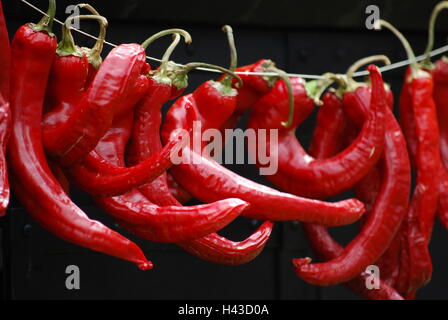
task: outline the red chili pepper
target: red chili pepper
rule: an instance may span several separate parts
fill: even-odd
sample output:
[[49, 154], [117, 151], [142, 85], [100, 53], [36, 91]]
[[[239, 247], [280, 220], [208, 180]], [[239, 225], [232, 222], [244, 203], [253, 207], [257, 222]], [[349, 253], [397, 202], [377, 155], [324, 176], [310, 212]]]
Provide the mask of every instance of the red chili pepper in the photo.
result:
[[[304, 224], [305, 234], [313, 248], [313, 250], [318, 256], [320, 260], [327, 261], [336, 258], [343, 253], [344, 248], [335, 241], [328, 232], [327, 228], [321, 225], [313, 224]], [[364, 272], [355, 278], [343, 284], [359, 295], [368, 299], [377, 300], [403, 300], [403, 299], [392, 286], [380, 279], [380, 289], [370, 290], [366, 288], [366, 280], [368, 280], [369, 275]]]
[[57, 127], [59, 134], [46, 134], [44, 129], [44, 144], [48, 154], [58, 157], [61, 164], [68, 166], [78, 161], [87, 155], [94, 147], [110, 126], [115, 112], [133, 87], [136, 80], [147, 73], [146, 55], [142, 46], [135, 44], [123, 44], [112, 50], [101, 66], [92, 83], [74, 109], [74, 113], [63, 125]]
[[439, 175], [441, 183], [439, 189], [440, 194], [438, 208], [438, 217], [443, 226], [448, 229], [448, 125], [445, 123], [448, 116], [448, 59], [444, 56], [433, 64], [431, 61], [430, 53], [433, 48], [434, 43], [435, 25], [437, 18], [441, 11], [448, 8], [448, 1], [443, 1], [436, 5], [432, 13], [429, 24], [428, 44], [424, 54], [425, 58], [421, 63], [424, 68], [432, 74], [434, 83], [433, 96], [437, 111], [438, 122], [440, 137], [440, 149], [442, 164]]
[[[168, 49], [162, 59], [162, 64], [155, 74], [150, 79], [150, 87], [145, 97], [137, 107], [131, 139], [126, 152], [127, 163], [134, 165], [153, 155], [162, 149], [159, 132], [161, 123], [161, 106], [174, 96], [170, 91], [181, 92], [186, 82], [178, 83], [179, 72], [173, 79], [173, 72], [168, 72], [171, 67], [169, 59], [172, 50]], [[272, 228], [272, 223], [266, 222], [253, 234], [245, 240], [240, 242], [234, 242], [215, 234], [211, 234], [197, 240], [178, 244], [190, 253], [204, 260], [216, 263], [230, 265], [238, 265], [246, 263], [254, 259], [261, 252], [269, 238]], [[155, 181], [138, 189], [150, 201], [160, 206], [182, 206], [171, 194], [167, 179], [172, 178], [172, 175], [162, 175]], [[169, 83], [181, 85], [180, 87], [174, 86], [170, 88]], [[133, 227], [128, 224], [127, 228], [132, 231]], [[175, 188], [175, 192], [179, 192], [180, 188]], [[183, 198], [188, 199], [189, 195]]]
[[[431, 75], [422, 69], [418, 62], [413, 62], [406, 75], [402, 90], [406, 98], [400, 101], [400, 110], [407, 116], [401, 119], [407, 128], [416, 130], [406, 137], [409, 145], [415, 144], [415, 154], [410, 154], [417, 172], [416, 185], [408, 212], [403, 223], [403, 247], [407, 251], [408, 261], [402, 260], [401, 273], [406, 274], [407, 278], [399, 277], [399, 291], [407, 298], [413, 298], [417, 290], [429, 282], [432, 272], [432, 264], [428, 248], [434, 222], [439, 196], [440, 176], [434, 172], [439, 172], [441, 167], [440, 154], [439, 133], [436, 110], [433, 98], [433, 80]], [[403, 44], [410, 60], [415, 61], [415, 57], [410, 45], [401, 33], [388, 23], [380, 20], [380, 24], [391, 30], [400, 40]]]
[[[282, 121], [288, 111], [288, 92], [283, 81], [282, 84], [275, 85], [273, 90], [257, 102], [249, 120], [248, 127], [255, 129], [279, 129], [277, 160], [273, 160], [278, 162], [278, 171], [274, 174], [265, 177], [282, 190], [296, 195], [315, 198], [324, 198], [336, 195], [351, 188], [374, 167], [380, 156], [382, 150], [384, 133], [383, 111], [378, 112], [372, 108], [370, 115], [366, 120], [358, 138], [349, 147], [339, 154], [327, 159], [314, 159], [304, 150], [295, 134], [295, 129], [301, 122], [298, 117], [287, 127], [282, 126]], [[294, 103], [296, 110], [305, 109], [311, 110], [314, 101], [308, 97], [304, 82], [298, 80], [293, 87], [302, 94], [294, 95]], [[270, 142], [267, 138], [266, 145], [269, 151]], [[256, 157], [259, 166], [263, 166]]]
[[442, 163], [439, 173], [441, 182], [439, 189], [440, 194], [438, 208], [438, 216], [440, 221], [445, 228], [448, 229], [448, 126], [444, 120], [444, 119], [448, 119], [448, 63], [447, 58], [443, 57], [435, 63], [435, 66], [432, 72], [434, 84], [433, 96], [437, 111], [438, 122], [440, 133], [440, 151]]
[[57, 236], [67, 241], [135, 263], [143, 270], [152, 268], [152, 264], [146, 259], [142, 252], [135, 244], [96, 221], [91, 220], [70, 200], [52, 174], [46, 161], [41, 140], [41, 126], [42, 108], [47, 81], [57, 46], [56, 39], [51, 33], [51, 27], [55, 11], [55, 0], [50, 0], [48, 16], [43, 18], [37, 25], [25, 25], [19, 28], [14, 37], [12, 45], [11, 80], [12, 133], [8, 148], [8, 161], [11, 171], [14, 192], [32, 217], [38, 221], [42, 226]]
[[0, 216], [5, 215], [9, 202], [10, 192], [7, 167], [5, 156], [6, 152], [6, 145], [7, 145], [10, 133], [11, 121], [11, 116], [9, 103], [10, 73], [9, 74], [11, 56], [9, 39], [3, 12], [1, 0], [0, 2], [0, 48], [2, 48], [0, 54], [0, 69], [4, 71], [0, 75]]
[[[314, 132], [309, 152], [316, 158], [320, 158], [324, 159], [336, 154], [345, 147], [343, 144], [343, 136], [347, 129], [347, 120], [340, 101], [334, 93], [327, 93], [323, 98], [322, 103], [317, 116], [316, 128]], [[313, 224], [303, 224], [305, 234], [319, 259], [323, 261], [334, 259], [343, 252], [343, 248], [334, 241], [324, 226]], [[366, 274], [361, 274], [360, 276], [343, 284], [356, 293], [366, 298], [371, 299], [402, 300], [403, 298], [392, 288], [388, 284], [381, 280], [380, 290], [367, 290], [365, 285], [366, 281]], [[383, 271], [381, 268], [381, 279], [383, 278]], [[361, 92], [367, 90], [358, 90], [357, 93]], [[370, 98], [370, 92], [368, 92]]]
[[[135, 188], [150, 182], [158, 177], [162, 174], [172, 165], [171, 158], [171, 153], [178, 153], [182, 145], [182, 141], [172, 140], [162, 149], [156, 154], [137, 165], [130, 168], [118, 167], [105, 160], [94, 151], [93, 151], [81, 162], [75, 164], [66, 170], [71, 181], [81, 189], [93, 195], [112, 196], [123, 194], [130, 191]], [[126, 117], [125, 110], [129, 112], [148, 90], [149, 78], [145, 76], [146, 81], [141, 83], [142, 85], [137, 84], [137, 88], [131, 92], [130, 97], [126, 98], [120, 108], [123, 110], [120, 115], [114, 116], [119, 118]], [[114, 143], [112, 140], [108, 143]]]
[[186, 251], [204, 260], [225, 265], [239, 265], [244, 264], [252, 260], [260, 254], [270, 236], [273, 226], [273, 222], [264, 222], [258, 229], [258, 230], [245, 240], [238, 242], [231, 241], [216, 234], [211, 234], [202, 238], [189, 243], [183, 243], [177, 244], [180, 246]]
[[296, 267], [296, 273], [302, 278], [308, 282], [321, 285], [331, 285], [351, 280], [364, 271], [366, 267], [376, 262], [386, 250], [396, 234], [407, 208], [410, 185], [410, 169], [406, 157], [398, 157], [397, 154], [406, 155], [405, 143], [391, 114], [387, 107], [386, 94], [379, 70], [373, 65], [368, 68], [371, 75], [372, 87], [372, 95], [371, 102], [360, 101], [357, 92], [363, 87], [356, 89], [354, 93], [349, 92], [344, 95], [343, 104], [346, 109], [358, 108], [368, 114], [369, 110], [385, 110], [387, 116], [385, 120], [380, 117], [380, 121], [386, 122], [385, 149], [383, 161], [387, 172], [374, 206], [359, 234], [350, 243], [341, 254], [331, 261], [312, 265], [305, 263], [304, 259], [296, 259], [294, 263]]
[[93, 49], [83, 48], [79, 48], [75, 43], [70, 30], [65, 23], [62, 30], [62, 39], [58, 45], [57, 51], [49, 77], [44, 107], [44, 116], [42, 122], [42, 129], [49, 134], [58, 134], [57, 130], [59, 126], [63, 126], [72, 116], [77, 103], [81, 100], [93, 78], [91, 68], [95, 70], [101, 62], [100, 53], [95, 47], [102, 46], [104, 40], [107, 21], [104, 17], [98, 15], [90, 16], [72, 16], [66, 19], [67, 25], [74, 19], [90, 19], [97, 20], [100, 25], [101, 34]]
[[[160, 207], [152, 203], [137, 190], [133, 190], [125, 194], [115, 197], [95, 197], [95, 202], [124, 226], [132, 225], [132, 232], [148, 240], [162, 242], [181, 242], [196, 239], [223, 228], [236, 218], [249, 204], [238, 199], [228, 199], [210, 204], [191, 207], [178, 207], [172, 206]], [[116, 119], [112, 127], [99, 143], [95, 150], [103, 158], [118, 166], [124, 166], [124, 154], [126, 144], [131, 134], [133, 119], [133, 113], [129, 113], [126, 117]]]
[[[328, 203], [320, 201], [307, 199], [280, 192], [253, 182], [238, 175], [224, 168], [214, 161], [203, 157], [192, 150], [188, 146], [183, 149], [183, 157], [189, 161], [175, 166], [171, 170], [176, 180], [196, 198], [205, 202], [210, 202], [230, 197], [237, 197], [251, 203], [250, 208], [243, 213], [244, 216], [262, 220], [278, 221], [285, 220], [297, 220], [320, 223], [328, 225], [342, 225], [357, 221], [364, 211], [364, 206], [358, 201], [354, 199], [333, 203]], [[220, 108], [210, 108], [223, 102], [215, 102], [224, 93], [202, 93], [201, 90], [217, 90], [211, 85], [202, 85], [192, 94], [184, 96], [175, 102], [168, 112], [162, 130], [162, 137], [164, 141], [168, 141], [170, 136], [177, 129], [190, 130], [193, 121], [188, 121], [187, 112], [192, 120], [201, 121], [202, 119], [196, 110], [200, 108], [204, 109], [208, 107], [213, 110], [221, 112]], [[226, 119], [223, 117], [221, 123], [214, 121], [214, 128], [219, 128]], [[197, 95], [212, 97], [214, 99], [196, 99]], [[203, 124], [202, 129], [207, 129], [211, 121]], [[226, 100], [234, 104], [230, 98]], [[232, 107], [225, 107], [226, 111]]]

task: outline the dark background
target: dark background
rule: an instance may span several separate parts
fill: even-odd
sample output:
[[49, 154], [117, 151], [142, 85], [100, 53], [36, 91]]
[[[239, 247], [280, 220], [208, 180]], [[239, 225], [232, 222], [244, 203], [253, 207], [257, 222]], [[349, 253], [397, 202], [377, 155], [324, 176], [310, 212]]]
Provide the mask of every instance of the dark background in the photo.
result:
[[[277, 223], [266, 249], [256, 260], [244, 266], [232, 267], [214, 265], [190, 256], [174, 245], [158, 244], [136, 239], [115, 225], [105, 214], [95, 207], [89, 196], [77, 190], [72, 191], [73, 198], [90, 216], [103, 222], [128, 236], [141, 246], [148, 258], [155, 263], [155, 269], [147, 272], [138, 271], [132, 264], [69, 244], [56, 238], [41, 228], [20, 208], [20, 204], [13, 199], [8, 216], [0, 221], [1, 259], [1, 296], [8, 299], [106, 299], [110, 298], [133, 299], [350, 299], [358, 298], [342, 286], [322, 288], [308, 285], [294, 275], [290, 258], [311, 255], [298, 223]], [[188, 30], [193, 36], [194, 44], [188, 47], [180, 46], [172, 57], [178, 62], [201, 61], [227, 66], [229, 60], [226, 39], [220, 29], [223, 24], [231, 24], [234, 29], [240, 65], [252, 63], [261, 58], [271, 58], [281, 68], [290, 72], [316, 74], [327, 72], [343, 72], [355, 60], [373, 54], [387, 54], [393, 62], [406, 59], [401, 44], [388, 32], [369, 31], [365, 27], [365, 8], [372, 3], [378, 5], [381, 11], [381, 18], [388, 20], [404, 32], [419, 55], [425, 48], [427, 23], [431, 10], [438, 1], [294, 1], [290, 0], [206, 1], [147, 1], [139, 0], [105, 1], [96, 0], [88, 2], [109, 20], [107, 40], [113, 43], [141, 42], [150, 35], [165, 28], [179, 27]], [[418, 299], [446, 299], [448, 284], [448, 255], [446, 248], [448, 233], [437, 223], [431, 244], [434, 269], [432, 282], [418, 293]], [[7, 0], [3, 3], [10, 35], [24, 22], [37, 22], [41, 16], [19, 0]], [[224, 230], [223, 234], [240, 241], [255, 230], [259, 222], [241, 218]], [[65, 288], [65, 267], [71, 264], [79, 266], [81, 273], [81, 290], [70, 291]], [[331, 229], [332, 234], [345, 245], [357, 233], [356, 225]], [[448, 32], [448, 14], [444, 13], [439, 20], [436, 47], [445, 45]], [[404, 69], [399, 69], [383, 74], [398, 96]], [[307, 146], [315, 119], [315, 114], [298, 130], [299, 139]], [[254, 166], [228, 166], [242, 175], [263, 183]], [[197, 71], [191, 77], [190, 90], [215, 75]], [[150, 56], [160, 57], [169, 40], [161, 40], [148, 50]], [[64, 20], [66, 6], [76, 2], [58, 0], [57, 18]], [[81, 29], [96, 35], [97, 27], [94, 23], [82, 22]], [[79, 45], [91, 46], [94, 41], [74, 34]], [[33, 4], [46, 11], [46, 0], [29, 0]], [[54, 33], [59, 34], [60, 28], [57, 24]], [[111, 49], [106, 46], [104, 55]]]

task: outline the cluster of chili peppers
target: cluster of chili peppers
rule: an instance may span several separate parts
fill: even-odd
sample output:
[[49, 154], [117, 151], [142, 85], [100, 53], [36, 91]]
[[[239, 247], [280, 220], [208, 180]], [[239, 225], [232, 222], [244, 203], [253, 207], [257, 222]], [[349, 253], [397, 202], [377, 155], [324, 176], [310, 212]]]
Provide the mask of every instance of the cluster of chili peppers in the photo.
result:
[[[430, 20], [430, 36], [425, 60], [419, 64], [404, 36], [382, 19], [377, 24], [393, 31], [402, 42], [412, 62], [405, 76], [399, 102], [399, 121], [394, 117], [394, 97], [374, 62], [390, 63], [386, 56], [375, 56], [362, 59], [351, 66], [345, 74], [325, 74], [321, 80], [307, 82], [297, 77], [290, 78], [270, 60], [266, 59], [239, 68], [232, 28], [223, 26], [229, 42], [231, 60], [229, 69], [200, 62], [177, 65], [169, 58], [182, 39], [191, 44], [191, 36], [183, 29], [170, 29], [154, 34], [141, 44], [122, 44], [113, 49], [103, 61], [101, 55], [108, 21], [88, 4], [78, 4], [90, 14], [70, 17], [66, 20], [59, 43], [52, 31], [56, 0], [49, 0], [48, 12], [38, 24], [26, 24], [19, 28], [10, 43], [0, 1], [0, 69], [9, 71], [0, 73], [0, 214], [5, 215], [9, 200], [9, 186], [30, 215], [46, 229], [62, 239], [134, 263], [143, 271], [154, 267], [136, 244], [99, 222], [92, 220], [70, 200], [69, 189], [71, 184], [90, 194], [98, 205], [126, 230], [146, 240], [176, 244], [189, 253], [210, 262], [228, 265], [246, 264], [260, 254], [268, 241], [275, 221], [300, 221], [319, 262], [314, 264], [309, 257], [293, 259], [293, 267], [299, 277], [312, 284], [324, 286], [342, 284], [367, 299], [413, 299], [420, 288], [429, 282], [433, 269], [428, 247], [436, 215], [448, 229], [448, 58], [443, 58], [433, 64], [429, 57], [433, 42], [435, 20], [441, 10], [448, 7], [448, 0], [437, 5]], [[247, 147], [260, 169], [267, 165], [256, 150], [279, 150], [270, 155], [278, 165], [277, 173], [265, 176], [278, 190], [251, 181], [223, 167], [207, 151], [208, 143], [201, 140], [199, 150], [188, 143], [207, 130], [224, 131], [235, 127], [242, 115], [250, 111], [247, 128], [277, 132], [279, 138], [273, 141], [269, 133], [264, 141], [258, 135]], [[74, 42], [69, 26], [72, 19], [94, 19], [100, 24], [100, 34], [93, 48], [80, 48]], [[264, 221], [256, 231], [238, 243], [216, 234], [240, 216]], [[188, 85], [188, 72], [201, 67], [213, 68], [225, 74], [219, 79], [205, 82], [189, 94], [182, 94]], [[297, 138], [296, 130], [317, 106], [319, 111], [311, 145], [307, 152]], [[347, 225], [359, 221], [359, 234], [345, 248], [332, 238], [326, 227]], [[146, 51], [158, 38], [171, 35], [172, 41], [155, 71], [146, 61]], [[354, 82], [352, 73], [368, 63], [369, 82]], [[325, 199], [353, 189], [357, 197], [333, 203]], [[163, 121], [161, 107], [175, 98]], [[372, 278], [368, 266], [379, 267], [379, 278]], [[184, 206], [192, 196], [205, 204]], [[365, 285], [373, 279], [380, 285], [372, 289]], [[415, 187], [411, 182], [412, 172], [416, 175]], [[202, 132], [194, 131], [199, 122]]]

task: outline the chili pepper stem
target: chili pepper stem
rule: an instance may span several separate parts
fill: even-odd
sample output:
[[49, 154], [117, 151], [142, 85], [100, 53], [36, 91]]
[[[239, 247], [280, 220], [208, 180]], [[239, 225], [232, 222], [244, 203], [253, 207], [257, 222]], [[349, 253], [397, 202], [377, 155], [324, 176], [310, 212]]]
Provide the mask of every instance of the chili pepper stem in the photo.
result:
[[37, 24], [33, 25], [33, 29], [36, 31], [44, 31], [48, 33], [49, 35], [53, 35], [52, 31], [53, 23], [56, 11], [56, 0], [49, 0], [49, 6], [47, 11], [47, 15], [44, 16]]
[[364, 85], [362, 84], [358, 84], [353, 78], [353, 74], [359, 69], [363, 66], [374, 62], [380, 61], [382, 62], [386, 65], [390, 65], [391, 63], [390, 59], [387, 56], [383, 55], [373, 55], [375, 56], [371, 56], [363, 58], [357, 61], [351, 65], [348, 69], [346, 73], [347, 85], [347, 90], [353, 92], [360, 85]]
[[[89, 51], [88, 55], [87, 55], [90, 63], [96, 68], [98, 68], [102, 61], [101, 54], [104, 44], [106, 35], [106, 31], [108, 24], [107, 20], [106, 19], [105, 23], [100, 23], [100, 31], [98, 37], [98, 39], [95, 44]], [[94, 15], [100, 16], [99, 12], [89, 4], [83, 3], [79, 4], [77, 4], [76, 7], [83, 8], [87, 9], [89, 11]]]
[[107, 25], [107, 21], [104, 17], [96, 15], [79, 15], [75, 16], [71, 16], [67, 18], [63, 26], [62, 31], [62, 41], [58, 44], [57, 53], [59, 56], [74, 55], [81, 56], [82, 54], [79, 49], [75, 44], [73, 37], [70, 30], [71, 30], [69, 23], [75, 19], [90, 19], [99, 21], [101, 25]]
[[[233, 77], [237, 80], [239, 85], [242, 86], [243, 84], [241, 78], [236, 74], [232, 71], [223, 67], [218, 66], [200, 62], [192, 62], [182, 66], [175, 66], [172, 71], [173, 83], [178, 89], [186, 88], [188, 84], [188, 73], [193, 70], [199, 68], [209, 68], [213, 69], [218, 70], [229, 75]], [[224, 90], [223, 94], [228, 95], [237, 95], [236, 91], [232, 88], [229, 90]]]
[[433, 10], [429, 21], [428, 34], [428, 41], [426, 49], [424, 53], [425, 58], [421, 63], [422, 66], [428, 69], [433, 69], [434, 67], [430, 59], [430, 52], [432, 51], [434, 43], [435, 25], [437, 19], [441, 11], [445, 9], [448, 9], [448, 1], [443, 1], [436, 5]]
[[[234, 71], [237, 66], [237, 52], [233, 34], [233, 30], [229, 25], [225, 25], [222, 29], [227, 34], [228, 42], [230, 50], [231, 60], [229, 68], [230, 71]], [[227, 75], [222, 81], [222, 82], [226, 87], [231, 88], [232, 82], [232, 77], [231, 75]]]
[[287, 121], [282, 121], [281, 125], [286, 128], [290, 126], [292, 124], [294, 116], [294, 94], [290, 79], [286, 72], [275, 67], [271, 67], [266, 71], [268, 72], [272, 72], [277, 73], [279, 77], [283, 79], [286, 85], [288, 90], [289, 106], [289, 113]]
[[148, 46], [156, 40], [160, 38], [169, 34], [173, 34], [177, 33], [183, 36], [185, 40], [186, 43], [188, 44], [192, 43], [192, 39], [190, 34], [186, 31], [182, 29], [168, 29], [159, 32], [153, 35], [146, 40], [141, 44], [142, 47], [146, 49]]
[[410, 61], [411, 76], [406, 80], [410, 82], [413, 79], [422, 77], [426, 77], [431, 76], [427, 72], [423, 71], [417, 61], [413, 50], [411, 46], [408, 41], [401, 32], [388, 22], [381, 19], [375, 22], [375, 26], [380, 28], [384, 27], [390, 30], [401, 42], [405, 50]]

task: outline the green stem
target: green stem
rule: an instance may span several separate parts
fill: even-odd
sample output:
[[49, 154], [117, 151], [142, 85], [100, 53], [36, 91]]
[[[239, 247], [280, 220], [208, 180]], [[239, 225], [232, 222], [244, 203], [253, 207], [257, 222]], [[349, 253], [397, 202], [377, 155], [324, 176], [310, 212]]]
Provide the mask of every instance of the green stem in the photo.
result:
[[320, 98], [328, 87], [329, 87], [335, 82], [335, 78], [331, 77], [330, 74], [331, 73], [327, 73], [323, 75], [323, 79], [316, 80], [308, 82], [305, 85], [306, 90], [307, 88], [307, 93], [317, 106], [321, 106], [322, 102]]
[[240, 77], [231, 70], [227, 69], [223, 67], [206, 63], [198, 62], [192, 62], [183, 66], [182, 69], [181, 73], [183, 74], [187, 74], [191, 71], [195, 69], [201, 68], [205, 68], [214, 69], [222, 72], [234, 78], [238, 81], [238, 82], [241, 87], [243, 83]]
[[61, 41], [58, 45], [58, 52], [65, 54], [69, 54], [76, 53], [77, 49], [71, 31], [70, 22], [73, 20], [78, 19], [82, 20], [87, 19], [96, 20], [100, 22], [100, 24], [106, 24], [107, 26], [107, 21], [104, 17], [96, 15], [80, 15], [76, 16], [71, 16], [66, 19], [62, 29], [62, 37]]
[[[222, 29], [227, 35], [230, 52], [231, 59], [230, 63], [229, 70], [233, 71], [236, 69], [237, 65], [237, 59], [238, 61], [236, 47], [234, 39], [233, 30], [230, 25], [224, 25]], [[232, 76], [228, 75], [222, 81], [222, 83], [226, 86], [230, 87], [232, 83]]]
[[371, 56], [363, 58], [357, 61], [351, 65], [348, 69], [346, 73], [347, 83], [348, 81], [348, 86], [356, 84], [356, 83], [353, 78], [353, 74], [359, 69], [363, 66], [371, 63], [380, 61], [384, 63], [385, 65], [389, 65], [391, 64], [390, 60], [387, 56], [383, 55], [373, 55], [375, 56]]
[[411, 46], [408, 41], [401, 32], [392, 25], [386, 21], [385, 21], [381, 19], [377, 21], [377, 23], [380, 27], [384, 27], [390, 30], [401, 42], [407, 54], [408, 58], [408, 59], [412, 61], [410, 64], [411, 70], [413, 77], [417, 75], [416, 74], [420, 68], [417, 61], [413, 50]]
[[279, 75], [279, 77], [283, 79], [286, 85], [288, 90], [289, 106], [289, 111], [288, 120], [281, 123], [284, 127], [288, 128], [292, 124], [294, 116], [294, 94], [292, 85], [289, 76], [284, 71], [279, 69], [275, 67], [270, 68], [265, 71], [269, 72], [273, 72]]
[[[90, 56], [91, 60], [95, 61], [100, 60], [101, 54], [104, 44], [106, 35], [106, 31], [108, 24], [106, 17], [106, 23], [100, 23], [100, 31], [98, 37], [98, 39], [95, 44], [90, 51]], [[91, 13], [95, 15], [100, 16], [99, 12], [89, 4], [83, 3], [75, 5], [78, 7], [83, 8], [84, 8], [91, 12]]]
[[434, 43], [435, 25], [437, 18], [442, 10], [447, 9], [448, 9], [448, 1], [443, 1], [436, 5], [432, 12], [429, 22], [428, 33], [428, 41], [426, 49], [424, 53], [425, 58], [422, 62], [422, 65], [426, 66], [430, 66], [431, 64], [430, 58], [431, 58], [429, 54], [433, 48]]
[[48, 34], [52, 34], [53, 21], [54, 21], [56, 10], [56, 0], [49, 0], [49, 4], [47, 12], [47, 15], [42, 18], [33, 28], [37, 31], [44, 31], [48, 33]]
[[169, 34], [179, 34], [184, 37], [186, 43], [189, 44], [193, 41], [192, 40], [191, 35], [186, 31], [182, 29], [168, 29], [159, 32], [153, 35], [146, 40], [141, 44], [142, 47], [146, 49], [151, 43], [160, 38]]
[[169, 60], [173, 52], [179, 43], [180, 41], [180, 36], [177, 32], [176, 34], [174, 34], [173, 40], [171, 44], [167, 49], [164, 54], [162, 58], [161, 64], [163, 65], [167, 63]]

